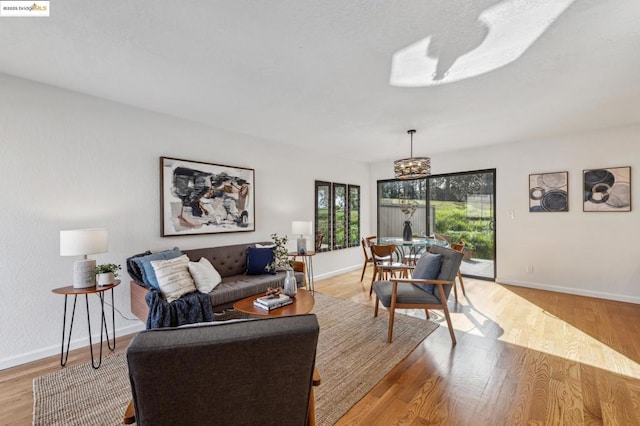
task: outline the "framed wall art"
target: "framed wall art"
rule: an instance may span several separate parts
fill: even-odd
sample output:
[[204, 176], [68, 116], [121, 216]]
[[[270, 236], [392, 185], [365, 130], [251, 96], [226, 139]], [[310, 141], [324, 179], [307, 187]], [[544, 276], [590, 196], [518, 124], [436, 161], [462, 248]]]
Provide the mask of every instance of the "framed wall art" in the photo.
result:
[[592, 169], [583, 171], [583, 211], [588, 212], [627, 212], [631, 211], [631, 167], [617, 167], [613, 168]]
[[172, 236], [236, 232], [255, 231], [255, 212], [254, 169], [164, 157], [160, 157], [161, 237]]
[[568, 212], [568, 171], [550, 173], [534, 174], [529, 174], [529, 212]]

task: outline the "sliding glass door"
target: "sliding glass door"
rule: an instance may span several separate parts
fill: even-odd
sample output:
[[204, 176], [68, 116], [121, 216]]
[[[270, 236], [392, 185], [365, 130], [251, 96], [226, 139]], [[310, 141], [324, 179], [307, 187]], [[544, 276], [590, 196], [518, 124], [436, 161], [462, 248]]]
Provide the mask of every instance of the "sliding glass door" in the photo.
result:
[[495, 274], [495, 169], [439, 175], [429, 177], [428, 203], [434, 215], [435, 228], [434, 233], [452, 243], [465, 243], [464, 258], [461, 268], [462, 275], [473, 277], [494, 280]]
[[382, 237], [403, 237], [404, 222], [410, 220], [411, 232], [414, 237], [434, 236], [452, 243], [465, 243], [464, 258], [461, 268], [463, 275], [477, 278], [495, 280], [495, 169], [438, 175], [434, 175], [424, 179], [408, 180], [378, 180], [377, 236]]

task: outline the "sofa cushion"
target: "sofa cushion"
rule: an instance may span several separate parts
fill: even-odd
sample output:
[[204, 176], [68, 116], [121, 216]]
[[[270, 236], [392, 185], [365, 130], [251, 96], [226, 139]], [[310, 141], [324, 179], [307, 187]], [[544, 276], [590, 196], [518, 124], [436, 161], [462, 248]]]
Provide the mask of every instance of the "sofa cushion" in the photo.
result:
[[[441, 268], [442, 258], [441, 254], [436, 254], [426, 253], [421, 256], [412, 274], [412, 278], [418, 279], [433, 280], [437, 278]], [[414, 285], [429, 293], [433, 293], [434, 284], [418, 283]]]
[[197, 289], [188, 269], [189, 259], [185, 254], [176, 258], [165, 260], [154, 260], [150, 262], [155, 272], [161, 292], [169, 303], [180, 298], [182, 295], [196, 291]]
[[158, 283], [154, 269], [150, 262], [157, 260], [166, 260], [175, 258], [180, 256], [183, 254], [178, 247], [174, 247], [173, 249], [149, 254], [149, 255], [137, 257], [132, 260], [136, 263], [142, 274], [143, 283], [155, 289], [159, 289]]
[[274, 250], [271, 248], [261, 248], [247, 247], [247, 266], [246, 275], [252, 275], [273, 274], [276, 272], [267, 269], [269, 265], [273, 263], [274, 259]]
[[222, 278], [219, 274], [207, 259], [203, 257], [197, 262], [189, 262], [188, 265], [189, 272], [194, 280], [197, 288], [201, 293], [208, 293], [213, 290], [216, 286], [222, 282]]

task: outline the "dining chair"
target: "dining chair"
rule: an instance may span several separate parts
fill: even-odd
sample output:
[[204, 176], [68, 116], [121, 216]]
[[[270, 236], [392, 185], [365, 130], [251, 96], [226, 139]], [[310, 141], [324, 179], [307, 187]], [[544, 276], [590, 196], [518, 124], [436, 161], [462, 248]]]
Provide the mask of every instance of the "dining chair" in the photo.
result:
[[[453, 345], [457, 344], [449, 313], [447, 302], [451, 289], [455, 284], [455, 278], [463, 257], [462, 253], [445, 247], [433, 246], [430, 253], [425, 253], [420, 259], [415, 267], [407, 267], [414, 270], [410, 278], [401, 278], [391, 277], [387, 280], [379, 280], [374, 282], [372, 286], [373, 290], [376, 294], [374, 317], [378, 315], [379, 303], [389, 310], [389, 322], [387, 342], [391, 344], [393, 329], [395, 309], [424, 309], [429, 319], [428, 309], [441, 309], [444, 314], [449, 330]], [[380, 265], [381, 270], [388, 267]]]
[[[459, 244], [457, 243], [451, 243], [450, 246], [451, 249], [459, 252], [462, 253], [464, 252], [465, 243], [463, 242]], [[460, 271], [460, 269], [458, 269], [457, 276], [459, 282], [462, 290], [463, 295], [466, 297], [466, 294], [463, 281], [462, 275]], [[458, 301], [457, 289], [455, 283], [453, 287], [455, 300]]]
[[[393, 244], [387, 244], [383, 245], [371, 244], [370, 247], [373, 259], [375, 263], [374, 268], [369, 295], [372, 295], [373, 284], [377, 277], [380, 279], [384, 279], [388, 276], [395, 276], [396, 272], [402, 276], [407, 277], [409, 268], [406, 264], [402, 263], [397, 250], [397, 246]], [[379, 269], [379, 266], [383, 266], [387, 267], [383, 271]], [[395, 256], [396, 261], [393, 260]]]
[[369, 264], [374, 265], [375, 270], [375, 263], [373, 258], [371, 254], [371, 242], [377, 237], [373, 236], [368, 237], [361, 238], [361, 243], [365, 259], [364, 262], [361, 277], [361, 283], [363, 280], [366, 269]]

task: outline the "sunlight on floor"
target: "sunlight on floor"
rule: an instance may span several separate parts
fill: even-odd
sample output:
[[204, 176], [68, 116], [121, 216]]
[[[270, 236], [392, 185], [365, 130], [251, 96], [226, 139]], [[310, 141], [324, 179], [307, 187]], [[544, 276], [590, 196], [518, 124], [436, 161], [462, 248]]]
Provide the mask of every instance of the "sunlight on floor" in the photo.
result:
[[506, 65], [516, 60], [526, 52], [529, 48], [558, 18], [575, 0], [541, 0], [533, 2], [526, 0], [506, 0], [481, 12], [475, 21], [466, 23], [464, 28], [454, 25], [449, 26], [441, 30], [426, 29], [430, 34], [393, 54], [391, 66], [390, 85], [402, 87], [423, 87], [454, 82], [490, 72]]

